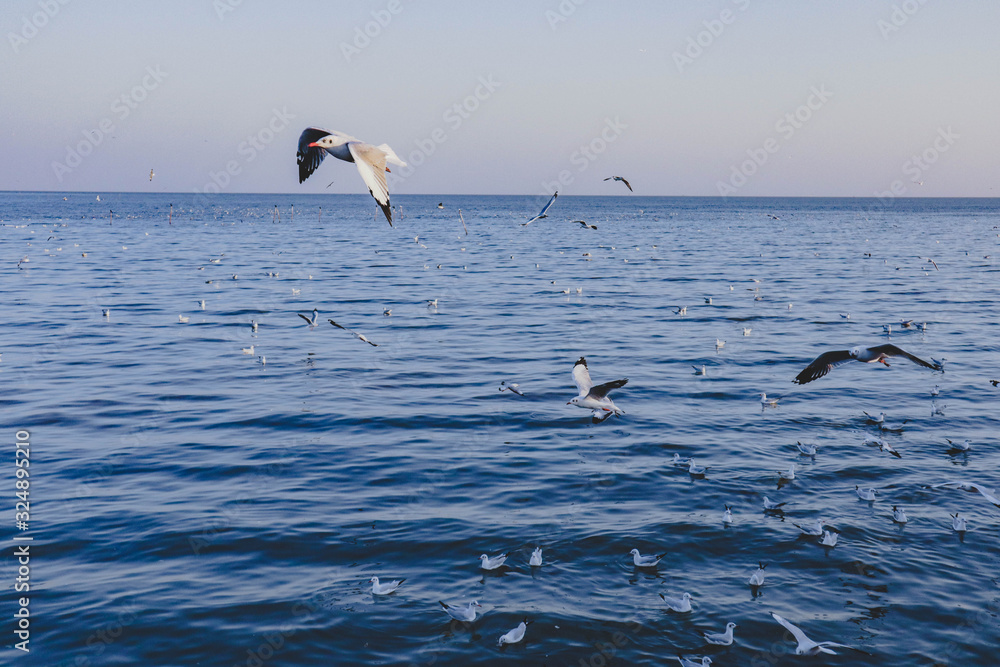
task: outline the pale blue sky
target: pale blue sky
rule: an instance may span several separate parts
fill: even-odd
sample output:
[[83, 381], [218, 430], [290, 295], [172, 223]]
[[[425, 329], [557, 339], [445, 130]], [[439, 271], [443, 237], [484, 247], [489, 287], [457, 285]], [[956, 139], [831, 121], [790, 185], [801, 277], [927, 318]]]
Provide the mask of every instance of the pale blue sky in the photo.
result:
[[[1000, 155], [999, 3], [982, 0], [866, 0], [536, 1], [476, 2], [416, 0], [334, 2], [241, 0], [111, 1], [7, 0], [2, 18], [0, 190], [202, 191], [214, 172], [226, 192], [366, 192], [353, 166], [330, 159], [303, 185], [298, 184], [294, 153], [299, 132], [309, 124], [344, 131], [373, 143], [389, 143], [402, 158], [422, 164], [391, 183], [392, 193], [537, 193], [564, 175], [563, 194], [621, 194], [624, 187], [601, 179], [619, 173], [646, 195], [716, 195], [724, 182], [738, 195], [868, 196], [896, 185], [906, 196], [1000, 196], [996, 155]], [[343, 54], [375, 12], [391, 18], [359, 53]], [[66, 154], [103, 122], [114, 129], [78, 163]], [[675, 55], [700, 38], [705, 47], [679, 67]], [[115, 101], [123, 95], [144, 98], [130, 109]], [[798, 109], [804, 123], [776, 125]], [[907, 162], [925, 152], [934, 164]], [[263, 151], [242, 143], [255, 134]], [[557, 24], [560, 7], [575, 9]], [[589, 144], [595, 151], [589, 158], [577, 149]], [[833, 94], [809, 100], [813, 89]], [[453, 108], [467, 99], [472, 112]], [[754, 153], [763, 164], [743, 164]], [[237, 174], [220, 176], [230, 162]], [[500, 84], [489, 91], [480, 78]]]

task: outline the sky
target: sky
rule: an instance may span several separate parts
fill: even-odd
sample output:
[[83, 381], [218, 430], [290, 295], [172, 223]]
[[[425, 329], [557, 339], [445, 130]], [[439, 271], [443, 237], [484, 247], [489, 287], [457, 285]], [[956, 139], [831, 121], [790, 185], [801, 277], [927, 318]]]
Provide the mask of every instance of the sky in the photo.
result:
[[999, 3], [982, 0], [632, 0], [510, 0], [489, 3], [452, 0], [319, 1], [211, 0], [4, 0], [0, 50], [0, 190], [182, 192], [366, 193], [355, 167], [329, 157], [310, 179], [299, 185], [295, 158], [298, 136], [308, 126], [339, 130], [374, 144], [388, 143], [410, 167], [392, 169], [390, 192], [404, 194], [624, 194], [624, 185], [603, 178], [622, 174], [639, 195], [825, 196], [1000, 196], [996, 185], [1000, 150]]

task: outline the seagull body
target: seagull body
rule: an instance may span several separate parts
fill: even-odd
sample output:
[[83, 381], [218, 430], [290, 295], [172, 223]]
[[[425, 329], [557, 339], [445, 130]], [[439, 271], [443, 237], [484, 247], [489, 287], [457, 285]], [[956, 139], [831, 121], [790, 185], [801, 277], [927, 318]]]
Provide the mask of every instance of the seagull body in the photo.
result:
[[817, 357], [802, 371], [796, 376], [792, 383], [805, 384], [824, 376], [836, 367], [851, 361], [858, 361], [868, 363], [881, 363], [888, 367], [887, 357], [901, 356], [919, 365], [936, 370], [942, 370], [943, 366], [940, 362], [929, 363], [911, 354], [892, 344], [886, 344], [868, 348], [855, 347], [849, 350], [842, 350], [826, 352]]
[[687, 659], [680, 656], [676, 658], [678, 660], [682, 667], [708, 667], [713, 662], [709, 656], [703, 656], [700, 661]]
[[527, 626], [529, 621], [525, 618], [518, 626], [501, 636], [498, 641], [498, 645], [511, 644], [519, 643], [524, 638]]
[[244, 355], [253, 355], [255, 346], [253, 345], [252, 345], [248, 348], [241, 348]]
[[376, 146], [364, 142], [342, 132], [332, 132], [310, 126], [300, 134], [297, 156], [300, 183], [304, 182], [318, 167], [328, 153], [341, 160], [355, 163], [358, 170], [369, 191], [382, 210], [388, 222], [392, 227], [392, 214], [385, 175], [388, 170], [386, 163], [390, 162], [399, 166], [407, 166], [387, 144]]
[[717, 338], [715, 345], [717, 351], [722, 349], [725, 345], [726, 343], [727, 342]]
[[257, 333], [258, 331], [258, 324], [255, 320], [251, 320], [251, 327], [252, 333]]
[[674, 453], [672, 461], [673, 465], [678, 466], [689, 466], [691, 459], [682, 459], [678, 453]]
[[880, 425], [884, 423], [885, 419], [885, 412], [880, 412], [877, 416], [873, 416], [865, 411], [862, 412], [865, 414], [869, 422]]
[[445, 612], [454, 619], [463, 622], [474, 622], [476, 618], [476, 608], [481, 606], [477, 601], [473, 601], [464, 609], [455, 607], [448, 605], [442, 601], [439, 602]]
[[709, 466], [697, 466], [693, 458], [689, 459], [688, 466], [688, 474], [696, 476], [704, 476]]
[[823, 535], [825, 523], [823, 519], [818, 519], [812, 524], [804, 526], [798, 524], [794, 524], [803, 534], [818, 537]]
[[960, 515], [957, 511], [954, 515], [950, 515], [953, 519], [952, 526], [953, 530], [957, 532], [967, 532], [967, 522], [965, 518], [960, 516]]
[[832, 547], [836, 546], [839, 535], [838, 533], [828, 531], [824, 531], [823, 535], [819, 543], [823, 546]]
[[752, 333], [752, 328], [743, 327], [742, 330], [743, 336], [748, 336]]
[[876, 500], [877, 490], [873, 488], [861, 489], [856, 484], [856, 493], [858, 497], [862, 500], [870, 502], [874, 502]]
[[577, 223], [581, 224], [584, 228], [588, 228], [593, 230], [597, 230], [597, 226], [589, 224], [585, 221], [581, 220], [576, 220], [571, 222], [576, 223]]
[[598, 421], [603, 411], [605, 419], [613, 414], [618, 415], [625, 414], [613, 402], [608, 395], [610, 391], [625, 386], [628, 381], [627, 377], [598, 385], [594, 385], [590, 376], [585, 357], [581, 357], [574, 365], [573, 372], [573, 378], [579, 392], [578, 396], [570, 400], [567, 404], [587, 409], [594, 410], [594, 420]]
[[731, 507], [726, 504], [722, 520], [723, 523], [728, 525], [735, 523], [732, 515]]
[[787, 471], [778, 471], [778, 475], [780, 480], [785, 480], [790, 481], [795, 479], [795, 463], [792, 463]]
[[675, 313], [682, 316], [686, 315], [687, 311], [687, 307], [685, 306], [680, 306], [678, 307], [674, 307], [676, 308]]
[[905, 512], [902, 508], [898, 508], [897, 506], [893, 506], [892, 510], [893, 512], [893, 521], [897, 523], [904, 524], [908, 522]]
[[768, 398], [765, 392], [761, 392], [759, 395], [762, 408], [772, 407], [773, 408], [777, 407], [778, 402], [781, 398]]
[[827, 647], [853, 648], [846, 645], [833, 642], [816, 642], [808, 638], [801, 629], [775, 613], [771, 612], [772, 617], [792, 634], [798, 644], [795, 650], [796, 655], [815, 655], [819, 653], [823, 653], [836, 655], [837, 653]]
[[763, 506], [765, 511], [774, 511], [781, 510], [779, 509], [788, 503], [785, 502], [774, 502], [770, 500], [765, 496], [763, 498]]
[[728, 646], [733, 644], [734, 639], [733, 632], [735, 627], [737, 627], [734, 622], [727, 623], [725, 632], [721, 633], [709, 633], [707, 632], [703, 634], [705, 641], [710, 644], [717, 645], [723, 645]]
[[371, 341], [364, 335], [356, 332], [345, 327], [337, 323], [331, 319], [328, 319], [328, 322], [335, 327], [350, 333], [363, 342], [375, 347], [379, 345]]
[[633, 191], [632, 187], [626, 179], [620, 176], [614, 176], [603, 179], [605, 181], [611, 180], [615, 181], [619, 181], [625, 184], [631, 192]]
[[520, 396], [526, 396], [520, 388], [518, 383], [507, 383], [506, 381], [502, 381], [499, 387], [499, 391], [502, 392], [506, 390], [511, 391], [511, 392]]
[[955, 451], [968, 451], [972, 448], [972, 444], [970, 440], [966, 439], [961, 442], [956, 442], [949, 439], [946, 439], [949, 444], [951, 449]]
[[797, 442], [797, 448], [801, 455], [810, 456], [815, 456], [817, 452], [816, 446], [811, 444], [804, 444], [800, 442]]
[[372, 591], [373, 595], [387, 595], [393, 593], [406, 579], [396, 580], [383, 584], [380, 584], [379, 577], [374, 576], [369, 580], [372, 584]]
[[504, 563], [508, 556], [507, 552], [494, 557], [491, 557], [486, 554], [483, 554], [479, 557], [481, 562], [480, 569], [487, 570], [494, 570], [500, 568]]
[[558, 196], [557, 190], [550, 199], [539, 213], [539, 214], [530, 219], [526, 222], [521, 224], [521, 226], [526, 226], [537, 220], [547, 218], [547, 211], [554, 202]]
[[311, 318], [303, 314], [299, 313], [297, 315], [307, 322], [311, 327], [316, 327], [318, 320], [318, 310], [314, 308]]
[[940, 488], [942, 487], [955, 488], [971, 492], [977, 492], [994, 505], [1000, 507], [1000, 499], [993, 493], [988, 490], [982, 485], [975, 482], [961, 482], [960, 481], [943, 483], [931, 486], [931, 488]]
[[686, 592], [679, 598], [668, 597], [661, 593], [659, 594], [669, 609], [679, 613], [686, 613], [692, 611], [691, 600], [691, 595]]
[[190, 319], [190, 317], [189, 316], [179, 315], [179, 322], [182, 323], [188, 323]]
[[758, 587], [763, 586], [765, 579], [765, 572], [766, 564], [759, 563], [759, 569], [752, 573], [748, 581], [749, 585], [753, 587]]
[[530, 557], [529, 561], [529, 565], [533, 567], [539, 567], [543, 564], [542, 555], [542, 550], [540, 547], [536, 547], [533, 551]]
[[707, 376], [707, 370], [705, 365], [701, 366], [692, 366], [695, 370], [694, 374], [701, 376]]
[[656, 567], [658, 563], [666, 554], [657, 556], [655, 555], [650, 556], [650, 555], [645, 556], [641, 555], [638, 549], [633, 548], [629, 553], [633, 556], [633, 562], [636, 567], [640, 567], [649, 568]]

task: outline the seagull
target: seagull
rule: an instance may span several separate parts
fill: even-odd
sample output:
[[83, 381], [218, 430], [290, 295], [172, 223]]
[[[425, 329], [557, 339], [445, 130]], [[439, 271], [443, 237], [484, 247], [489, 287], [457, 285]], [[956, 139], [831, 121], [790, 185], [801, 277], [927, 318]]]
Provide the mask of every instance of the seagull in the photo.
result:
[[329, 323], [335, 327], [341, 329], [350, 333], [360, 340], [367, 343], [372, 346], [377, 347], [379, 345], [371, 341], [366, 337], [362, 334], [353, 331], [337, 323], [331, 319], [328, 319]]
[[715, 345], [717, 351], [722, 349], [725, 345], [726, 343], [727, 342], [717, 338]]
[[262, 356], [259, 357], [260, 362], [262, 366], [266, 365], [266, 357], [262, 355]]
[[707, 376], [707, 370], [705, 365], [699, 366], [692, 366], [695, 370], [694, 375]]
[[690, 458], [682, 459], [678, 453], [674, 453], [672, 461], [673, 465], [678, 466], [688, 466], [691, 460]]
[[258, 331], [258, 324], [255, 320], [251, 320], [251, 327], [252, 333], [257, 333]]
[[732, 645], [734, 640], [733, 633], [734, 628], [738, 626], [734, 622], [728, 622], [724, 633], [709, 633], [707, 632], [703, 634], [705, 641], [710, 644], [717, 645]]
[[929, 488], [937, 488], [944, 487], [955, 488], [971, 492], [977, 492], [994, 505], [1000, 507], [1000, 499], [996, 495], [989, 491], [982, 485], [975, 482], [962, 482], [956, 481], [937, 484]]
[[778, 471], [779, 480], [785, 480], [790, 481], [795, 479], [795, 463], [793, 462], [790, 467], [787, 471]]
[[525, 396], [518, 383], [507, 383], [506, 381], [502, 381], [499, 387], [499, 391], [502, 392], [508, 390], [520, 396]]
[[687, 311], [687, 307], [685, 306], [677, 306], [673, 307], [676, 308], [675, 313], [682, 316], [686, 315]]
[[765, 579], [765, 572], [766, 564], [759, 563], [759, 568], [749, 577], [748, 584], [753, 587], [758, 587], [763, 586]]
[[476, 618], [476, 608], [482, 606], [476, 601], [470, 602], [466, 609], [461, 609], [448, 605], [442, 601], [438, 601], [444, 611], [450, 615], [453, 619], [464, 622], [474, 622]]
[[243, 354], [246, 355], [253, 355], [254, 353], [254, 345], [252, 345], [248, 348], [241, 348]]
[[865, 411], [863, 411], [867, 418], [870, 423], [878, 424], [880, 425], [884, 423], [885, 417], [885, 412], [880, 412], [877, 417], [870, 414]]
[[376, 146], [361, 141], [342, 132], [333, 132], [309, 126], [300, 135], [297, 154], [300, 183], [304, 182], [318, 167], [328, 153], [341, 160], [355, 163], [358, 170], [369, 191], [382, 210], [388, 222], [392, 227], [392, 214], [385, 174], [388, 170], [387, 162], [403, 167], [407, 166], [387, 144]]
[[851, 313], [840, 313], [840, 317], [844, 319], [851, 319]]
[[642, 556], [638, 549], [633, 548], [629, 553], [633, 556], [633, 562], [636, 567], [651, 568], [656, 567], [658, 563], [666, 554], [658, 555], [660, 556], [652, 555]]
[[438, 306], [438, 299], [433, 299], [435, 300], [428, 300], [426, 301], [428, 309], [429, 308], [437, 308]]
[[883, 440], [879, 444], [880, 451], [886, 452], [891, 454], [898, 458], [901, 458], [901, 454], [896, 450], [887, 442]]
[[393, 593], [406, 579], [394, 580], [384, 584], [379, 584], [379, 577], [374, 576], [369, 580], [372, 584], [372, 591], [373, 595], [387, 595]]
[[111, 317], [110, 316], [110, 309], [103, 309], [102, 311], [102, 315], [107, 318]]
[[558, 196], [557, 190], [550, 199], [539, 213], [539, 214], [525, 222], [526, 223], [521, 223], [521, 226], [526, 226], [537, 220], [543, 219], [548, 217], [546, 213], [549, 208], [554, 202]]
[[693, 458], [689, 459], [688, 472], [690, 475], [697, 476], [704, 476], [709, 466], [699, 466], [695, 463]]
[[543, 564], [542, 555], [542, 550], [540, 547], [536, 547], [533, 551], [530, 557], [529, 561], [529, 565], [533, 567], [539, 567]]
[[615, 181], [619, 181], [625, 184], [631, 192], [633, 191], [632, 187], [626, 179], [620, 176], [614, 176], [603, 179], [605, 181], [611, 180]]
[[491, 557], [486, 554], [482, 554], [479, 558], [481, 562], [480, 569], [487, 570], [494, 570], [500, 568], [504, 563], [508, 557], [508, 553], [503, 553], [495, 557]]
[[930, 392], [930, 395], [935, 397], [939, 395], [940, 393], [939, 385], [935, 385]]
[[390, 317], [392, 313], [391, 309], [387, 308], [383, 310], [383, 316], [386, 317]]
[[584, 228], [588, 228], [594, 230], [598, 229], [596, 225], [592, 225], [582, 220], [576, 220], [571, 222], [576, 223], [577, 223], [581, 224]]
[[806, 526], [802, 526], [798, 524], [794, 524], [803, 534], [818, 537], [823, 535], [825, 523], [824, 519], [817, 519], [814, 523]]
[[190, 317], [189, 316], [179, 315], [179, 322], [182, 323], [188, 323], [190, 319]]
[[299, 313], [298, 312], [298, 316], [305, 320], [311, 327], [315, 327], [318, 322], [318, 310], [314, 308], [312, 318], [310, 318], [303, 314]]
[[787, 502], [774, 502], [768, 499], [766, 495], [763, 498], [763, 506], [765, 511], [780, 511], [780, 508], [787, 504]]
[[762, 408], [776, 408], [780, 398], [768, 398], [765, 392], [761, 392], [759, 395]]
[[897, 523], [904, 524], [908, 521], [904, 510], [894, 505], [892, 509], [893, 513], [893, 521]]
[[748, 336], [752, 333], [752, 328], [744, 327], [742, 329], [742, 335], [744, 336]]
[[501, 636], [498, 641], [498, 645], [511, 644], [518, 643], [523, 640], [527, 625], [531, 622], [527, 619], [524, 619], [518, 626]]
[[725, 509], [722, 519], [723, 523], [728, 525], [735, 523], [732, 515], [731, 507], [727, 505], [724, 505]]
[[817, 446], [810, 444], [804, 444], [800, 442], [797, 442], [797, 448], [801, 455], [810, 456], [815, 456], [817, 452]]
[[609, 391], [625, 386], [628, 381], [627, 377], [595, 386], [591, 379], [585, 357], [580, 357], [573, 367], [573, 378], [579, 392], [578, 396], [570, 400], [567, 404], [593, 410], [593, 421], [597, 422], [602, 421], [613, 414], [618, 415], [625, 414], [613, 402], [608, 396]]
[[[713, 304], [712, 297], [706, 297], [705, 300], [705, 304], [707, 305], [711, 305]], [[746, 335], [748, 334], [743, 334]]]
[[838, 533], [828, 531], [824, 531], [823, 535], [819, 543], [823, 546], [832, 547], [836, 546], [839, 535]]
[[952, 527], [954, 531], [959, 532], [967, 532], [967, 522], [965, 518], [960, 516], [958, 512], [953, 515], [948, 515], [953, 517]]
[[962, 442], [956, 442], [949, 439], [946, 439], [950, 446], [950, 449], [956, 451], [969, 451], [973, 445], [969, 439], [966, 439]]
[[869, 488], [864, 490], [860, 489], [858, 485], [855, 486], [856, 493], [860, 499], [866, 501], [871, 502], [875, 502], [878, 492], [875, 488]]
[[661, 593], [659, 595], [664, 601], [668, 608], [676, 612], [683, 613], [690, 612], [692, 608], [691, 605], [691, 595], [686, 592], [679, 598], [668, 597]]
[[676, 659], [678, 660], [682, 667], [707, 667], [712, 664], [712, 659], [708, 656], [703, 656], [700, 661], [687, 659], [679, 655]]
[[801, 629], [775, 613], [771, 612], [772, 617], [792, 634], [798, 644], [795, 650], [796, 655], [815, 655], [819, 653], [823, 653], [836, 655], [837, 653], [828, 647], [854, 648], [846, 645], [833, 642], [816, 642], [808, 638]]
[[797, 384], [805, 384], [824, 376], [836, 367], [853, 360], [869, 363], [881, 363], [888, 367], [890, 365], [886, 359], [893, 356], [902, 356], [921, 366], [937, 370], [943, 370], [941, 362], [929, 363], [911, 354], [892, 344], [885, 344], [863, 349], [857, 346], [851, 349], [826, 352], [819, 356], [797, 375], [793, 382]]

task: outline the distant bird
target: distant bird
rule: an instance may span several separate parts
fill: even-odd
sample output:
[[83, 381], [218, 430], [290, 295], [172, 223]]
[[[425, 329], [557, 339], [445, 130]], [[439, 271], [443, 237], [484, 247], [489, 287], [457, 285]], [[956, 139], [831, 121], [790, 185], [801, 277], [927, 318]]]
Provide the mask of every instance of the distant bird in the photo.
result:
[[149, 181], [151, 182], [153, 179], [154, 175], [154, 171], [155, 170], [151, 169], [149, 175]]
[[438, 299], [433, 299], [435, 300], [428, 300], [426, 301], [428, 309], [429, 308], [437, 308], [438, 306]]
[[543, 563], [542, 554], [542, 550], [540, 547], [536, 547], [533, 551], [530, 557], [529, 562], [530, 567], [540, 567]]
[[704, 633], [703, 636], [707, 643], [715, 645], [732, 645], [734, 640], [733, 631], [737, 626], [734, 622], [728, 622], [724, 633]]
[[491, 557], [486, 554], [482, 554], [479, 558], [481, 562], [480, 567], [484, 570], [494, 570], [501, 567], [507, 559], [509, 553], [503, 553], [493, 557]]
[[571, 222], [576, 223], [577, 223], [581, 224], [584, 228], [588, 228], [593, 230], [597, 230], [597, 225], [592, 225], [582, 220], [576, 220]]
[[685, 613], [690, 612], [692, 608], [691, 603], [691, 595], [686, 592], [679, 598], [676, 598], [665, 595], [661, 593], [659, 595], [663, 600], [669, 609], [679, 613]]
[[704, 300], [706, 305], [711, 305], [713, 304], [712, 297], [706, 297]]
[[775, 613], [771, 612], [772, 617], [787, 630], [791, 633], [797, 642], [797, 646], [795, 650], [796, 655], [815, 655], [819, 653], [823, 653], [837, 655], [837, 653], [828, 647], [854, 648], [846, 645], [833, 642], [816, 642], [808, 638], [802, 630], [782, 617]]
[[252, 333], [257, 333], [258, 331], [258, 324], [255, 320], [251, 320], [251, 329]]
[[524, 638], [527, 626], [531, 622], [527, 619], [524, 619], [518, 626], [501, 636], [498, 641], [498, 645], [511, 644], [519, 643]]
[[715, 342], [715, 346], [717, 351], [722, 349], [725, 345], [726, 343], [727, 342], [717, 338]]
[[753, 587], [758, 587], [763, 586], [765, 579], [765, 572], [766, 564], [762, 563], [759, 563], [759, 569], [753, 572], [748, 581], [748, 584]]
[[709, 466], [700, 466], [696, 464], [693, 458], [688, 460], [688, 473], [693, 476], [704, 476], [706, 473]]
[[383, 310], [383, 316], [388, 317], [390, 317], [392, 313], [391, 309], [387, 309], [389, 308]]
[[966, 439], [961, 442], [956, 442], [946, 438], [946, 440], [949, 444], [951, 449], [955, 451], [968, 451], [972, 448], [972, 444], [970, 440]]
[[479, 602], [473, 601], [464, 609], [455, 607], [448, 605], [442, 601], [439, 602], [445, 612], [454, 619], [463, 622], [471, 623], [475, 621], [476, 617], [476, 608], [482, 608]]
[[777, 407], [780, 398], [770, 398], [763, 392], [759, 393], [760, 401], [762, 408], [766, 408], [770, 407], [773, 408]]
[[862, 500], [870, 502], [875, 502], [878, 492], [875, 488], [861, 489], [857, 484], [855, 488], [857, 496]]
[[687, 659], [681, 656], [677, 656], [676, 658], [682, 667], [709, 667], [712, 663], [712, 659], [708, 656], [703, 656], [700, 660], [695, 660]]
[[243, 354], [246, 355], [253, 355], [254, 353], [255, 347], [256, 346], [252, 345], [248, 348], [241, 348]]
[[908, 521], [904, 510], [894, 505], [892, 509], [893, 513], [893, 521], [897, 523], [904, 524]]
[[858, 361], [868, 363], [881, 363], [888, 367], [887, 357], [901, 356], [919, 365], [936, 370], [942, 370], [942, 365], [938, 363], [929, 363], [911, 354], [892, 344], [885, 344], [868, 348], [855, 347], [849, 350], [842, 350], [826, 352], [819, 356], [797, 375], [793, 382], [797, 384], [805, 384], [822, 377], [838, 366], [851, 361]]
[[880, 425], [884, 423], [885, 419], [885, 412], [880, 412], [877, 417], [870, 414], [863, 410], [863, 414], [865, 414], [869, 422]]
[[370, 340], [362, 334], [356, 332], [341, 325], [337, 323], [331, 319], [328, 319], [329, 323], [335, 327], [348, 332], [363, 342], [375, 347], [378, 347], [378, 345]]
[[846, 319], [851, 319], [851, 313], [840, 313], [840, 317]]
[[311, 318], [298, 312], [298, 316], [307, 322], [310, 326], [315, 327], [318, 322], [318, 310], [314, 308]]
[[677, 314], [682, 316], [687, 314], [687, 307], [685, 306], [681, 307], [677, 306], [675, 306], [676, 309], [675, 312]]
[[931, 397], [932, 396], [937, 396], [940, 394], [940, 390], [938, 385], [935, 385], [930, 392]]
[[779, 480], [786, 481], [790, 481], [795, 479], [795, 470], [796, 466], [795, 463], [792, 463], [787, 471], [778, 471]]
[[110, 316], [110, 309], [103, 309], [102, 311], [102, 315], [105, 317], [109, 318]]
[[374, 576], [369, 580], [372, 585], [372, 591], [373, 595], [387, 595], [393, 593], [406, 579], [394, 580], [384, 584], [379, 584], [379, 577]]
[[723, 524], [733, 524], [734, 520], [732, 514], [732, 509], [729, 505], [724, 505], [725, 510], [722, 519]]
[[694, 375], [707, 376], [707, 371], [706, 366], [702, 365], [703, 366], [692, 366], [695, 370]]
[[742, 332], [743, 336], [748, 336], [752, 333], [752, 328], [744, 327], [743, 329], [742, 327]]
[[953, 519], [952, 526], [954, 531], [959, 532], [967, 532], [967, 522], [965, 518], [960, 516], [957, 511], [954, 515], [950, 515]]
[[546, 212], [549, 208], [554, 202], [558, 196], [557, 190], [550, 199], [539, 213], [539, 214], [525, 222], [526, 223], [521, 223], [521, 226], [526, 226], [537, 220], [543, 219], [548, 217]]
[[616, 406], [608, 395], [613, 390], [624, 386], [629, 382], [627, 378], [607, 382], [595, 386], [591, 380], [585, 357], [580, 357], [574, 365], [573, 370], [573, 378], [579, 392], [578, 396], [570, 400], [567, 404], [587, 409], [593, 410], [593, 420], [597, 422], [602, 421], [612, 415], [621, 415], [625, 413]]
[[620, 176], [614, 176], [603, 179], [605, 181], [613, 180], [614, 181], [619, 181], [625, 184], [631, 192], [633, 191], [632, 187], [626, 179]]
[[801, 455], [810, 456], [815, 456], [817, 453], [817, 446], [810, 444], [804, 444], [800, 442], [797, 442], [797, 448]]
[[787, 504], [787, 502], [776, 502], [770, 501], [765, 495], [763, 498], [763, 506], [765, 511], [779, 511], [781, 507]]
[[811, 524], [804, 526], [794, 523], [793, 523], [803, 534], [817, 537], [822, 536], [826, 522], [822, 519], [817, 519]]
[[638, 549], [633, 548], [629, 553], [633, 556], [633, 562], [636, 567], [650, 568], [655, 567], [658, 563], [666, 554], [658, 555], [660, 556], [650, 555], [645, 556], [641, 555]]
[[403, 167], [407, 166], [386, 143], [376, 147], [344, 133], [336, 131], [329, 131], [314, 127], [308, 127], [302, 132], [299, 139], [297, 157], [300, 183], [304, 182], [318, 167], [328, 153], [341, 160], [354, 163], [371, 194], [378, 204], [390, 225], [392, 227], [392, 213], [385, 174], [388, 170], [387, 162]]
[[520, 396], [525, 396], [518, 383], [507, 383], [506, 381], [502, 381], [499, 387], [499, 391], [502, 392], [506, 390], [511, 391], [511, 392]]
[[824, 533], [820, 541], [820, 545], [828, 547], [834, 547], [836, 546], [839, 535], [838, 533], [828, 531], [824, 531]]
[[190, 319], [190, 317], [189, 316], [179, 315], [179, 322], [182, 323], [188, 323]]
[[993, 379], [989, 382], [993, 385], [991, 386], [997, 387], [999, 384], [1000, 386], [1000, 380]]

